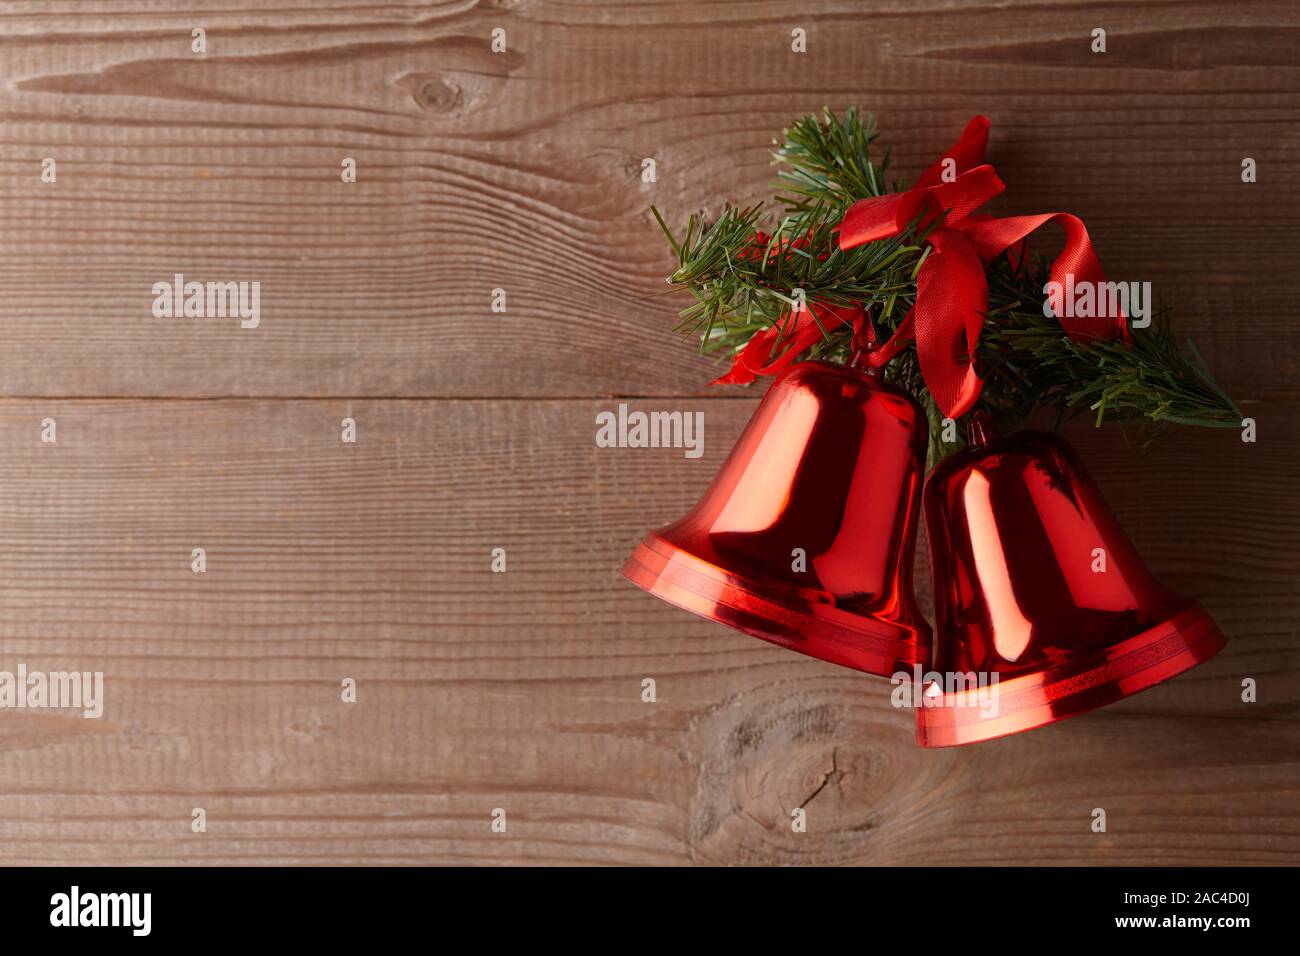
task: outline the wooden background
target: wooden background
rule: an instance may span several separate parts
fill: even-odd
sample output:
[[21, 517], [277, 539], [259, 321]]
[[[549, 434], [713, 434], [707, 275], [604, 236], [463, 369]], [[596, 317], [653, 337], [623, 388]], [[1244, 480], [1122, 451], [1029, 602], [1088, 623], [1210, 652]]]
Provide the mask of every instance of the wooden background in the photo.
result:
[[[1300, 19], [1293, 2], [747, 2], [261, 3], [46, 2], [0, 4], [0, 668], [104, 670], [107, 710], [98, 722], [63, 712], [0, 711], [0, 861], [11, 863], [1295, 863], [1300, 861], [1300, 421], [1297, 417]], [[654, 201], [671, 218], [768, 195], [768, 142], [797, 113], [854, 103], [877, 112], [901, 176], [915, 176], [977, 111], [994, 118], [990, 155], [1010, 187], [1003, 211], [1071, 210], [1085, 218], [1113, 277], [1151, 281], [1224, 384], [1260, 423], [1257, 445], [1229, 432], [1181, 432], [1150, 454], [1127, 448], [1117, 430], [1075, 430], [1078, 446], [1149, 563], [1174, 587], [1201, 597], [1232, 641], [1223, 655], [1175, 681], [1083, 718], [982, 746], [926, 753], [912, 745], [911, 713], [890, 707], [886, 683], [783, 651], [670, 608], [616, 577], [641, 532], [680, 515], [698, 496], [753, 409], [756, 392], [707, 390], [713, 368], [667, 331], [681, 300], [659, 296], [671, 257], [647, 210]], [[705, 411], [706, 454], [595, 448], [595, 416], [618, 396], [638, 407]], [[173, 275], [262, 283], [262, 326], [151, 316], [152, 284]], [[808, 833], [790, 833], [789, 809], [807, 807]], [[509, 573], [489, 573], [493, 547], [508, 549]], [[358, 444], [339, 442], [342, 417], [357, 418]], [[1089, 53], [1091, 29], [1108, 30], [1108, 53]], [[207, 29], [209, 53], [189, 52], [193, 27]], [[357, 158], [358, 182], [339, 182], [342, 157]], [[358, 679], [358, 703], [340, 702], [340, 680]], [[792, 28], [807, 29], [808, 53], [789, 52]], [[489, 52], [492, 28], [506, 28], [509, 52]], [[191, 548], [207, 548], [208, 572], [190, 572]], [[1089, 832], [1093, 807], [1107, 809], [1108, 833]], [[494, 287], [508, 290], [508, 314], [489, 311]], [[1258, 680], [1259, 703], [1239, 701], [1245, 676]], [[1240, 183], [1242, 158], [1258, 161], [1258, 183]], [[43, 418], [58, 420], [57, 444], [39, 441]], [[658, 680], [658, 703], [639, 700], [645, 676]], [[640, 182], [642, 158], [656, 158], [658, 182]], [[508, 810], [507, 833], [490, 831], [493, 808]], [[207, 810], [207, 833], [190, 832], [194, 807]], [[44, 157], [57, 160], [57, 183], [40, 181]]]

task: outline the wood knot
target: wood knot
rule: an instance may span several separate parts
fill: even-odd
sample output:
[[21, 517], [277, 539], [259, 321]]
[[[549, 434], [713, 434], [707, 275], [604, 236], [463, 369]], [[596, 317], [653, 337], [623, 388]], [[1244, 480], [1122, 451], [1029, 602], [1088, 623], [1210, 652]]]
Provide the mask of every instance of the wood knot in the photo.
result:
[[445, 78], [425, 79], [416, 86], [413, 97], [420, 108], [425, 111], [446, 114], [456, 113], [464, 104], [464, 91], [457, 85]]
[[865, 701], [869, 690], [846, 694], [843, 682], [835, 681], [822, 688], [813, 687], [791, 696], [788, 684], [768, 685], [737, 695], [694, 725], [691, 752], [699, 756], [698, 777], [691, 804], [688, 838], [692, 855], [701, 862], [728, 863], [844, 862], [867, 857], [889, 819], [909, 807], [915, 759], [910, 712]]

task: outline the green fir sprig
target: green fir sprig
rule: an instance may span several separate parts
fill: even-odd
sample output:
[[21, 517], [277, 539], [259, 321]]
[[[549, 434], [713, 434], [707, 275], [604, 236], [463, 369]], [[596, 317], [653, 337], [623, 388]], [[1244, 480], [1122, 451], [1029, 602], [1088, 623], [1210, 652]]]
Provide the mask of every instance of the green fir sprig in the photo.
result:
[[[679, 239], [656, 209], [652, 210], [679, 260], [669, 282], [691, 293], [696, 301], [681, 312], [678, 331], [699, 337], [701, 350], [730, 358], [757, 333], [786, 321], [802, 290], [803, 302], [864, 306], [882, 335], [890, 334], [915, 303], [917, 273], [927, 253], [924, 231], [914, 226], [898, 236], [840, 250], [835, 232], [847, 209], [859, 199], [902, 188], [901, 184], [886, 185], [888, 151], [874, 160], [875, 125], [851, 108], [841, 117], [829, 110], [795, 121], [775, 147], [779, 212], [767, 213], [761, 204], [746, 208], [728, 207], [709, 224], [691, 215]], [[1131, 341], [1073, 342], [1043, 308], [1048, 270], [1045, 260], [1016, 264], [1002, 255], [988, 267], [989, 307], [977, 353], [977, 370], [985, 382], [979, 402], [1007, 429], [1033, 422], [1054, 423], [1086, 411], [1098, 424], [1107, 419], [1140, 423], [1143, 442], [1171, 424], [1239, 427], [1243, 414], [1216, 383], [1190, 342], [1186, 354], [1179, 349], [1166, 309], [1157, 310], [1148, 329], [1133, 329]], [[885, 376], [920, 401], [931, 423], [931, 461], [959, 449], [962, 443], [940, 441], [942, 418], [922, 380], [912, 344], [888, 365]], [[804, 356], [842, 363], [849, 357], [851, 328], [823, 329], [823, 338]]]

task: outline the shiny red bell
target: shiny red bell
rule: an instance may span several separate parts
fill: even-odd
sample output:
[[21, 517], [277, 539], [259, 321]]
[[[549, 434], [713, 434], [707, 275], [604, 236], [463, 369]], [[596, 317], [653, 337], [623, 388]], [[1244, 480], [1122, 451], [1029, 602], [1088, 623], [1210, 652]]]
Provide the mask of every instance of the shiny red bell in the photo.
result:
[[939, 464], [929, 476], [924, 497], [935, 597], [936, 631], [934, 669], [917, 711], [917, 743], [939, 748], [985, 740], [1051, 723], [1121, 699], [1174, 676], [1213, 656], [1227, 643], [1208, 613], [1193, 601], [1172, 592], [1152, 577], [1067, 443], [1055, 436], [1031, 431], [997, 438], [982, 413], [976, 413], [971, 430], [971, 448]]
[[852, 361], [848, 367], [809, 360], [792, 366], [774, 381], [724, 465], [697, 506], [680, 521], [645, 537], [624, 566], [623, 575], [650, 593], [687, 610], [780, 645], [830, 662], [885, 676], [928, 662], [931, 632], [916, 603], [911, 578], [927, 436], [925, 414], [910, 397]]

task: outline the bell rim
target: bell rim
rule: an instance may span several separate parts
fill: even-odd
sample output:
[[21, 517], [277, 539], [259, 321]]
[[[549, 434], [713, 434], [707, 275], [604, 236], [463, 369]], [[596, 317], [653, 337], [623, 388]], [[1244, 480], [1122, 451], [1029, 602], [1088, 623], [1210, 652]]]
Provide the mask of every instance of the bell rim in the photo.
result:
[[1111, 646], [1041, 670], [1002, 681], [997, 686], [999, 716], [981, 718], [977, 690], [943, 693], [937, 703], [916, 708], [916, 743], [925, 748], [953, 747], [992, 740], [1048, 725], [1103, 707], [1169, 680], [1214, 657], [1228, 642], [1204, 607], [1195, 602], [1152, 628]]
[[652, 531], [638, 544], [622, 568], [621, 575], [635, 585], [677, 607], [781, 647], [854, 670], [886, 678], [929, 665], [931, 635], [928, 623], [918, 622], [920, 626], [861, 616], [829, 605], [800, 607], [788, 598], [749, 579], [713, 565]]

